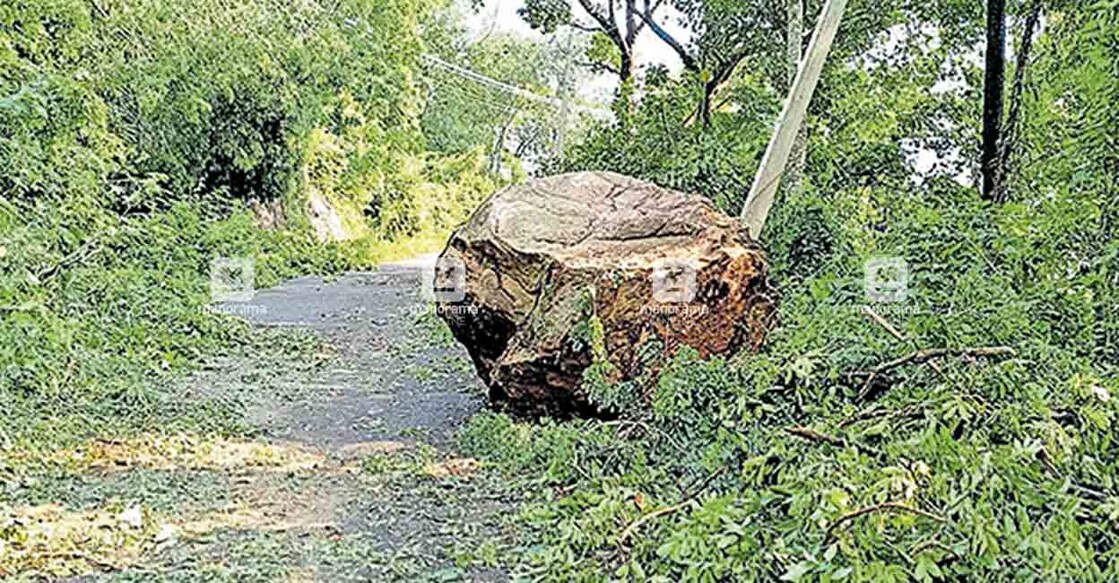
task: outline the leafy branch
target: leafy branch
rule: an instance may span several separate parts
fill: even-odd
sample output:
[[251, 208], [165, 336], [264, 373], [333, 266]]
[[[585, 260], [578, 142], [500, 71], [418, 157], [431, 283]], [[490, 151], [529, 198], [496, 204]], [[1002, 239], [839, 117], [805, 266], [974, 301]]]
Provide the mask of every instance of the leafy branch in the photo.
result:
[[829, 526], [825, 534], [825, 544], [831, 540], [836, 530], [847, 523], [868, 514], [885, 511], [910, 513], [942, 523], [949, 523], [948, 518], [899, 502], [884, 502], [860, 508], [842, 515]]

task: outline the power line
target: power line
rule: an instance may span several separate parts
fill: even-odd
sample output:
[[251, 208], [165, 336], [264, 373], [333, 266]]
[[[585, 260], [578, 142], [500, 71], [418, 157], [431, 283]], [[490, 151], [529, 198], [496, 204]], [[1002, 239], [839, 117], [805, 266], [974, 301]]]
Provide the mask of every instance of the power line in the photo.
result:
[[516, 101], [516, 96], [503, 95], [499, 98], [491, 94], [487, 95], [482, 93], [487, 89], [474, 89], [460, 82], [443, 80], [431, 76], [431, 87], [436, 96], [447, 95], [456, 95], [461, 98], [465, 98], [484, 108], [503, 113], [507, 112], [513, 108]]
[[521, 88], [480, 74], [465, 68], [443, 60], [433, 55], [425, 53], [421, 55], [427, 62], [487, 87], [508, 93], [524, 99], [547, 104], [559, 109], [579, 112], [600, 118], [609, 118], [613, 115], [606, 109], [590, 107], [571, 103], [557, 98], [539, 95]]

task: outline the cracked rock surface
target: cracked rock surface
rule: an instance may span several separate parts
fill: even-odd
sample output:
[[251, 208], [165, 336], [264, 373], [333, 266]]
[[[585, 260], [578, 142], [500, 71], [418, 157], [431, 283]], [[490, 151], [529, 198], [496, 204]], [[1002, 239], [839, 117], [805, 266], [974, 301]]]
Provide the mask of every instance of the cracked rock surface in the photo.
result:
[[[552, 176], [508, 187], [492, 195], [451, 237], [440, 258], [435, 281], [436, 289], [461, 288], [463, 297], [440, 301], [440, 314], [469, 353], [494, 402], [517, 414], [566, 416], [605, 414], [590, 402], [581, 387], [582, 373], [597, 357], [614, 380], [634, 380], [686, 344], [706, 356], [759, 348], [775, 316], [777, 294], [768, 281], [766, 256], [738, 222], [720, 211], [704, 197], [682, 193], [615, 173], [584, 172]], [[659, 347], [652, 362], [646, 346]], [[464, 267], [464, 283], [454, 272]]]

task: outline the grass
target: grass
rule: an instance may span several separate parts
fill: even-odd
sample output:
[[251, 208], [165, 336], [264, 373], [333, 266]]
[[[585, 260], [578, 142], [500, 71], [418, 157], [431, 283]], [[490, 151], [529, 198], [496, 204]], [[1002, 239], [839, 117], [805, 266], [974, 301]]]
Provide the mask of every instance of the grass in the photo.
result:
[[383, 263], [398, 261], [440, 251], [445, 245], [450, 232], [441, 230], [439, 231], [423, 231], [409, 236], [392, 239], [383, 239], [373, 237], [342, 245], [343, 253], [351, 257], [350, 265], [361, 266], [373, 266]]

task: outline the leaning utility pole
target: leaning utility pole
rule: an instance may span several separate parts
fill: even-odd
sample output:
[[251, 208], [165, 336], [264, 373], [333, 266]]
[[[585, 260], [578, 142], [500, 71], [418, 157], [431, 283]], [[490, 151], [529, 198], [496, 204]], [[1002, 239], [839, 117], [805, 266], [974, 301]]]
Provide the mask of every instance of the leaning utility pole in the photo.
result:
[[[804, 12], [804, 0], [786, 0], [786, 92], [792, 90], [803, 54]], [[786, 196], [797, 191], [806, 164], [807, 126], [802, 123], [790, 151], [790, 159], [787, 163], [782, 188], [778, 192], [778, 196]]]
[[758, 238], [771, 208], [795, 139], [803, 123], [807, 109], [835, 36], [845, 8], [846, 0], [827, 0], [789, 93], [786, 99], [780, 118], [755, 177], [741, 215], [752, 237]]

